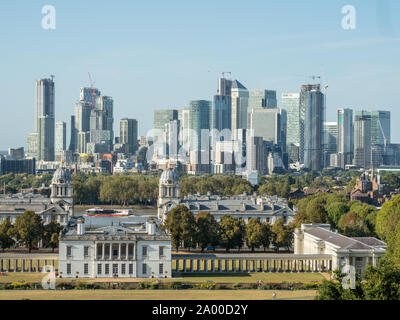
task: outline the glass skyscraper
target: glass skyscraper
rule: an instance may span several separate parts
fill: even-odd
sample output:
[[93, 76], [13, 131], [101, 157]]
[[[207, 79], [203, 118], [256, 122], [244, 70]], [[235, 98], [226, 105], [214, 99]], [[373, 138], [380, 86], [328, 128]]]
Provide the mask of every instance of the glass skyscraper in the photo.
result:
[[320, 84], [308, 85], [302, 87], [301, 100], [303, 103], [302, 107], [304, 107], [304, 134], [303, 138], [304, 144], [304, 164], [305, 168], [315, 171], [321, 171], [324, 165], [324, 133], [323, 126], [325, 119], [325, 115], [324, 96], [320, 90]]
[[300, 143], [300, 93], [282, 93], [282, 107], [286, 112], [286, 128], [287, 126], [286, 135], [286, 148], [289, 158], [289, 162], [296, 162], [300, 161], [299, 153]]
[[[211, 101], [201, 100], [194, 100], [190, 102], [189, 109], [190, 115], [189, 124], [189, 128], [192, 130], [193, 136], [190, 136], [190, 151], [199, 151], [207, 145], [209, 140], [203, 141], [204, 145], [202, 147], [202, 129], [210, 129], [211, 119]], [[206, 138], [209, 139], [209, 133]]]

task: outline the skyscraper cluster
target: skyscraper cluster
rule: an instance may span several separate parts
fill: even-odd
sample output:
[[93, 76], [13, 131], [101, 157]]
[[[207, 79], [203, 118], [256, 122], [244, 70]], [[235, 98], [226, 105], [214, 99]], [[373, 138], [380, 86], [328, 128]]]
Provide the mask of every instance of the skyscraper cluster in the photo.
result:
[[55, 86], [53, 75], [51, 79], [37, 79], [35, 86], [35, 107], [34, 132], [28, 135], [27, 156], [47, 162], [56, 161], [76, 162], [81, 155], [97, 155], [97, 159], [115, 162], [114, 155], [134, 155], [142, 161], [146, 160], [157, 166], [173, 160], [184, 165], [188, 173], [205, 173], [268, 174], [303, 168], [318, 171], [328, 167], [349, 168], [367, 168], [400, 164], [400, 145], [390, 143], [390, 112], [381, 110], [369, 111], [338, 108], [336, 122], [326, 120], [326, 94], [319, 83], [301, 85], [299, 92], [283, 93], [278, 107], [276, 90], [266, 89], [249, 90], [239, 81], [223, 77], [218, 80], [217, 92], [211, 100], [193, 100], [181, 109], [158, 109], [154, 111], [153, 129], [146, 139], [138, 136], [138, 123], [136, 119], [124, 118], [120, 120], [119, 137], [114, 137], [114, 102], [112, 97], [103, 95], [99, 89], [91, 87], [82, 87], [71, 118], [69, 134], [70, 140], [67, 145], [67, 124], [63, 121], [55, 122]]

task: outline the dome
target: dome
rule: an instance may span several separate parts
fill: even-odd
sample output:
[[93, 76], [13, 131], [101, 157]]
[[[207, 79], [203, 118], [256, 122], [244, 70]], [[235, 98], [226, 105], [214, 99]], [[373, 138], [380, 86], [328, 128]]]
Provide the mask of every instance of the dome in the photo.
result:
[[164, 170], [162, 174], [161, 173], [160, 183], [165, 184], [179, 184], [179, 177], [175, 171], [175, 170], [172, 169], [171, 168]]
[[55, 172], [53, 176], [52, 183], [71, 183], [72, 181], [70, 172], [64, 169], [60, 168], [58, 168]]

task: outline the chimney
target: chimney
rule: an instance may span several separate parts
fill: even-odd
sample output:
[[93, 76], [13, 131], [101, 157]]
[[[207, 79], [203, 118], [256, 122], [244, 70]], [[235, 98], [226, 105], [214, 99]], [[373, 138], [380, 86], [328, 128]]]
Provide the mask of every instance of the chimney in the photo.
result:
[[77, 220], [77, 234], [80, 235], [84, 235], [85, 233], [85, 221], [83, 217], [79, 217]]
[[156, 224], [154, 219], [149, 219], [148, 221], [147, 219], [146, 226], [146, 230], [149, 236], [150, 235], [155, 235], [156, 231]]

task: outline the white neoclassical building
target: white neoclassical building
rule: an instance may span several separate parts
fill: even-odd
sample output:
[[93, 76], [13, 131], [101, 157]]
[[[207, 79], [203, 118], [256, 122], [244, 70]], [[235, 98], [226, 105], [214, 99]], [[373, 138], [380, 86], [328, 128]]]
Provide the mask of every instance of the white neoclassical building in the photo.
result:
[[70, 172], [65, 169], [59, 168], [54, 173], [50, 187], [51, 191], [50, 198], [42, 195], [29, 193], [23, 193], [8, 195], [0, 195], [0, 223], [8, 217], [9, 217], [12, 223], [14, 223], [16, 218], [27, 210], [33, 211], [40, 216], [45, 224], [55, 221], [63, 226], [67, 225], [68, 221], [74, 214], [73, 189], [72, 181]]
[[377, 262], [386, 252], [386, 244], [382, 241], [373, 237], [348, 237], [340, 234], [332, 230], [330, 224], [302, 224], [301, 228], [296, 229], [294, 235], [294, 254], [300, 255], [307, 254], [319, 255], [326, 254], [332, 256], [332, 270], [341, 269], [346, 265], [354, 266], [356, 272], [361, 275], [365, 269], [369, 264], [375, 266]]
[[171, 277], [171, 241], [169, 236], [159, 229], [155, 219], [149, 219], [145, 224], [134, 227], [118, 226], [108, 226], [96, 228], [92, 230], [86, 230], [84, 220], [81, 216], [74, 227], [73, 224], [64, 230], [60, 238], [59, 253], [59, 276], [65, 278], [99, 278], [108, 277], [157, 278]]
[[286, 224], [292, 221], [295, 213], [288, 205], [287, 200], [276, 196], [244, 195], [229, 196], [207, 195], [188, 195], [182, 200], [180, 196], [180, 182], [175, 170], [168, 168], [162, 174], [159, 183], [158, 214], [158, 218], [164, 221], [169, 211], [178, 205], [184, 205], [193, 212], [195, 216], [202, 211], [207, 211], [211, 213], [217, 221], [220, 221], [223, 215], [230, 215], [235, 218], [242, 218], [246, 224], [250, 218], [259, 218], [261, 222], [267, 222], [273, 225], [277, 219], [282, 218]]

